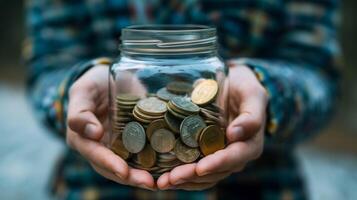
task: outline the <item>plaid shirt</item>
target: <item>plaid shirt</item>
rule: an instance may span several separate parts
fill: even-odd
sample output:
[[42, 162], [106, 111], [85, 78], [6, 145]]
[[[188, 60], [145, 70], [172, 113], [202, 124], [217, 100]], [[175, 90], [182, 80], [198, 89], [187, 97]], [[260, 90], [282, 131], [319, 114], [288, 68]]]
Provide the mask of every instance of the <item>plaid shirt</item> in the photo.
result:
[[78, 77], [95, 64], [105, 62], [101, 57], [116, 58], [119, 54], [118, 45], [121, 29], [129, 25], [150, 23], [161, 24], [205, 24], [217, 27], [220, 47], [219, 53], [226, 60], [230, 59], [233, 64], [244, 64], [252, 68], [257, 74], [259, 79], [268, 91], [269, 97], [267, 132], [264, 152], [260, 159], [249, 164], [243, 172], [232, 175], [212, 189], [199, 192], [169, 191], [155, 193], [117, 184], [103, 178], [94, 172], [83, 158], [70, 150], [62, 157], [56, 170], [52, 186], [53, 194], [61, 199], [93, 199], [98, 198], [147, 199], [301, 199], [305, 197], [304, 189], [299, 170], [292, 152], [296, 144], [312, 136], [331, 116], [338, 92], [339, 48], [336, 39], [336, 23], [338, 19], [338, 0], [183, 0], [150, 0], [146, 1], [130, 0], [35, 0], [27, 2], [27, 14], [28, 36], [25, 42], [24, 54], [29, 68], [28, 91], [34, 106], [41, 119], [57, 134], [64, 138], [67, 105], [68, 99], [67, 93], [70, 86]]

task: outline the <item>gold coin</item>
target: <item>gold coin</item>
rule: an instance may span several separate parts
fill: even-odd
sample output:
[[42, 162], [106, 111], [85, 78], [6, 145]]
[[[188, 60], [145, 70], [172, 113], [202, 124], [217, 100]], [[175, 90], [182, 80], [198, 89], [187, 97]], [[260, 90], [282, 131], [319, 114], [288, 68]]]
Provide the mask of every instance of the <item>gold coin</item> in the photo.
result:
[[207, 126], [202, 132], [200, 136], [199, 143], [200, 149], [203, 155], [206, 156], [211, 154], [221, 149], [224, 149], [225, 147], [225, 135], [224, 133], [219, 126], [213, 125], [209, 125], [211, 126]]
[[149, 97], [138, 101], [137, 106], [140, 111], [145, 114], [152, 115], [163, 115], [167, 110], [166, 102], [162, 101], [155, 97]]
[[136, 155], [138, 163], [142, 166], [146, 168], [149, 168], [155, 165], [156, 161], [156, 153], [152, 148], [150, 145], [151, 144], [146, 144], [146, 145], [142, 151], [141, 151]]
[[204, 105], [209, 103], [213, 101], [215, 98], [218, 92], [218, 85], [216, 81], [211, 79], [207, 79], [199, 83], [194, 89], [191, 95], [191, 98], [192, 102], [198, 105]]
[[111, 146], [111, 150], [116, 154], [121, 157], [121, 158], [125, 160], [129, 158], [130, 154], [129, 151], [126, 150], [120, 137], [117, 137], [114, 141]]
[[160, 129], [167, 128], [167, 126], [165, 122], [165, 120], [161, 119], [153, 121], [148, 125], [148, 128], [146, 130], [146, 134], [148, 139], [150, 140], [151, 137], [154, 131]]
[[150, 143], [152, 147], [156, 152], [163, 153], [169, 152], [174, 148], [175, 142], [175, 138], [174, 134], [170, 131], [166, 129], [159, 129], [154, 131], [150, 139]]
[[182, 143], [180, 139], [177, 139], [175, 145], [174, 150], [175, 154], [179, 160], [185, 163], [191, 163], [195, 161], [199, 158], [200, 154], [200, 151], [196, 148], [192, 148], [187, 146], [183, 143]]

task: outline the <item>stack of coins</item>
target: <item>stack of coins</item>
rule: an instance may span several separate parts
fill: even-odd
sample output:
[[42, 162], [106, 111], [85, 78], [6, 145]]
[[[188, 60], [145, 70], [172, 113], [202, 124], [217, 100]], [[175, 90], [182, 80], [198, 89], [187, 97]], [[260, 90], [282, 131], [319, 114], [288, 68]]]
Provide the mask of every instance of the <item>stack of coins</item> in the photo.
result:
[[190, 163], [194, 162], [201, 157], [211, 154], [225, 147], [225, 136], [223, 118], [223, 112], [218, 105], [215, 104], [219, 88], [217, 82], [211, 79], [204, 79], [193, 85], [186, 82], [171, 82], [165, 87], [158, 90], [156, 95], [150, 94], [145, 98], [141, 98], [127, 94], [121, 94], [116, 97], [116, 116], [112, 133], [117, 136], [111, 144], [111, 149], [118, 155], [127, 161], [132, 167], [149, 171], [156, 177], [165, 172], [169, 171], [175, 167], [186, 163]]
[[114, 130], [119, 133], [123, 131], [126, 124], [126, 123], [134, 120], [132, 112], [133, 110], [140, 98], [134, 95], [126, 94], [121, 94], [116, 97], [116, 105], [117, 109], [116, 110], [116, 115], [112, 118], [114, 118], [113, 129]]

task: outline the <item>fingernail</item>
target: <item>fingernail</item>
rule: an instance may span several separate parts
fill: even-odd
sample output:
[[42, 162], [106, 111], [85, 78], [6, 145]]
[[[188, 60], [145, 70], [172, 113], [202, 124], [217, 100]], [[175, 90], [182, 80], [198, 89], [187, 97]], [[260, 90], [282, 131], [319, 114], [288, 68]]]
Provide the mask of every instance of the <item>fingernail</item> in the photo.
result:
[[240, 139], [243, 135], [243, 128], [239, 126], [235, 127], [232, 128], [231, 139], [234, 141], [236, 141]]
[[84, 135], [89, 138], [93, 138], [95, 134], [96, 128], [97, 127], [93, 124], [90, 124], [90, 123], [86, 125], [84, 131]]

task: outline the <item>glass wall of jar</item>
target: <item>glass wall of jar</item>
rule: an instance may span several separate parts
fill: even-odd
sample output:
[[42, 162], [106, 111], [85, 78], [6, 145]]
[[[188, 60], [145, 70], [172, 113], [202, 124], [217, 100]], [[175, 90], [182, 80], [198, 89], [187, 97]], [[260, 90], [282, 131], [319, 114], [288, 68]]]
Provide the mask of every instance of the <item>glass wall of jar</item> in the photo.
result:
[[120, 50], [120, 57], [110, 68], [110, 123], [111, 129], [109, 135], [110, 141], [108, 145], [115, 153], [127, 161], [130, 166], [148, 171], [157, 176], [179, 165], [194, 162], [205, 156], [225, 147], [226, 109], [222, 106], [227, 105], [222, 97], [228, 71], [217, 54], [216, 29], [211, 27], [198, 25], [141, 25], [139, 26], [131, 26], [122, 30]]

